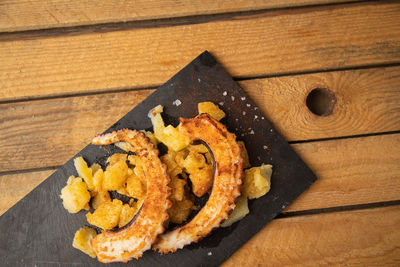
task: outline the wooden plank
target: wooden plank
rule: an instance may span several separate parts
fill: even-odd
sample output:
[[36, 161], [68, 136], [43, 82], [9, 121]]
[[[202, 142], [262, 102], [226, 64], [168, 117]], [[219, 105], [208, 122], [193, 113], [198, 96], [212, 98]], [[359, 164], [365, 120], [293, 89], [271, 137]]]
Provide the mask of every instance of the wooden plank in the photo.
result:
[[238, 266], [318, 266], [322, 265], [347, 266], [400, 266], [400, 206], [322, 214], [279, 219], [273, 221], [265, 227], [222, 265], [223, 267]]
[[[264, 79], [241, 81], [240, 84], [284, 136], [289, 141], [343, 136], [400, 130], [400, 67], [390, 67], [303, 75]], [[0, 149], [0, 171], [8, 171], [61, 165], [88, 144], [93, 136], [102, 132], [106, 129], [152, 92], [152, 90], [142, 90], [133, 92], [113, 93], [4, 104], [0, 105]], [[332, 114], [324, 117], [315, 115], [309, 111], [305, 104], [305, 99], [309, 91], [315, 87], [330, 88], [335, 94], [338, 100]]]
[[[400, 149], [395, 145], [400, 143], [400, 134], [366, 137], [359, 138], [305, 143], [293, 145], [295, 149], [317, 175], [319, 180], [314, 184], [291, 205], [285, 209], [285, 212], [327, 208], [331, 207], [389, 201], [400, 200], [400, 181], [399, 177], [400, 169]], [[45, 179], [53, 171], [39, 171], [0, 176], [0, 215], [8, 209]]]
[[275, 10], [253, 15], [231, 15], [224, 17], [213, 17], [200, 20], [195, 24], [176, 24], [172, 21], [167, 21], [165, 26], [151, 28], [153, 24], [145, 25], [129, 24], [125, 26], [105, 28], [97, 27], [87, 29], [66, 31], [53, 31], [38, 33], [4, 34], [0, 36], [0, 101], [27, 98], [113, 90], [124, 88], [144, 88], [154, 86], [164, 82], [192, 59], [206, 49], [213, 53], [234, 77], [249, 77], [287, 73], [313, 71], [400, 62], [400, 2], [368, 2], [366, 3], [292, 9]]
[[228, 1], [226, 0], [219, 1], [205, 0], [199, 1], [193, 0], [185, 1], [163, 0], [152, 0], [122, 1], [112, 0], [103, 2], [83, 1], [73, 0], [69, 1], [63, 0], [55, 0], [43, 2], [39, 1], [23, 0], [4, 0], [0, 2], [0, 32], [7, 32], [31, 30], [44, 29], [58, 27], [65, 27], [97, 24], [102, 23], [109, 23], [177, 17], [232, 12], [237, 12], [263, 9], [326, 4], [342, 2], [349, 2], [345, 0], [260, 0], [253, 1], [243, 0]]

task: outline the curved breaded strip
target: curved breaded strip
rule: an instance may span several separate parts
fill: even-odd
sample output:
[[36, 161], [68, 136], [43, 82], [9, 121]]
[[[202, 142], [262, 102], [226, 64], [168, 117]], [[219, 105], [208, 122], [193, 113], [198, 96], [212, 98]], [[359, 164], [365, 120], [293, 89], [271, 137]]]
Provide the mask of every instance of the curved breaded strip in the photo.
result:
[[106, 145], [121, 141], [128, 142], [132, 147], [144, 166], [144, 171], [147, 181], [147, 194], [142, 207], [136, 217], [126, 226], [116, 231], [104, 231], [93, 239], [92, 244], [99, 261], [106, 263], [120, 261], [126, 262], [133, 258], [137, 259], [142, 256], [144, 251], [150, 249], [159, 234], [164, 231], [163, 223], [168, 219], [167, 209], [170, 209], [171, 203], [168, 199], [170, 192], [168, 185], [170, 178], [166, 170], [166, 165], [161, 162], [158, 156], [159, 152], [143, 133], [133, 130], [124, 129], [116, 132], [101, 135], [93, 139], [92, 143], [96, 145]]
[[209, 234], [214, 229], [220, 226], [221, 222], [227, 219], [230, 213], [235, 207], [235, 200], [240, 194], [240, 188], [242, 183], [243, 173], [243, 159], [241, 155], [241, 148], [236, 141], [236, 136], [228, 131], [225, 126], [209, 116], [208, 114], [201, 114], [192, 119], [185, 119], [181, 118], [180, 131], [187, 136], [193, 141], [201, 140], [209, 147], [214, 158], [214, 180], [211, 194], [206, 204], [192, 220], [183, 226], [161, 235], [159, 241], [152, 247], [162, 253], [167, 253], [174, 252], [193, 242], [196, 242]]

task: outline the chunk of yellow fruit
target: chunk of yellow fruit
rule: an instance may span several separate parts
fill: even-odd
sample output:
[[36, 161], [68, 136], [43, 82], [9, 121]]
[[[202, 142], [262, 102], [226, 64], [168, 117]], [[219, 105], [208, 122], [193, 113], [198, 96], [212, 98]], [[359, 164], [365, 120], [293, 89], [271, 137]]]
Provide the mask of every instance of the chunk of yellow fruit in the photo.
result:
[[93, 198], [91, 203], [93, 208], [96, 209], [103, 203], [106, 202], [110, 202], [111, 200], [110, 196], [108, 191], [99, 191], [101, 192], [97, 192], [97, 193]]
[[68, 179], [66, 187], [62, 188], [60, 197], [63, 201], [64, 208], [68, 210], [68, 212], [72, 213], [76, 213], [83, 209], [89, 210], [89, 203], [91, 196], [88, 190], [87, 185], [81, 178], [72, 176]]
[[91, 244], [91, 240], [97, 235], [97, 233], [94, 229], [87, 226], [85, 226], [81, 228], [76, 232], [74, 237], [72, 246], [77, 249], [80, 250], [86, 254], [93, 258], [96, 258], [96, 254]]
[[93, 193], [99, 192], [103, 190], [104, 172], [101, 168], [94, 173], [93, 178], [93, 183], [94, 187], [92, 191], [95, 192]]
[[190, 152], [186, 158], [185, 158], [183, 166], [190, 173], [191, 170], [196, 170], [198, 169], [206, 166], [206, 161], [203, 155], [199, 153], [191, 151]]
[[104, 174], [103, 187], [102, 185], [103, 190], [118, 190], [125, 182], [127, 177], [128, 171], [128, 167], [126, 161], [122, 160], [118, 161], [113, 164], [108, 166]]
[[114, 229], [113, 228], [118, 225], [121, 212], [123, 206], [122, 201], [113, 198], [112, 202], [110, 201], [105, 202], [101, 203], [99, 207], [92, 213], [86, 214], [87, 221], [91, 224], [106, 230]]
[[127, 158], [127, 154], [120, 153], [116, 153], [112, 155], [107, 159], [107, 163], [110, 165], [113, 165], [120, 161], [125, 161], [126, 163]]
[[206, 165], [202, 168], [198, 169], [196, 169], [189, 171], [189, 178], [192, 184], [192, 190], [195, 195], [199, 197], [203, 196], [211, 187], [213, 183], [213, 167], [210, 165]]
[[243, 164], [243, 168], [247, 168], [251, 167], [249, 160], [249, 158], [247, 150], [243, 141], [238, 141], [238, 143], [241, 148], [242, 149], [241, 154], [244, 160]]
[[[177, 154], [175, 151], [169, 150], [168, 153], [160, 157], [161, 161], [167, 165], [167, 173], [171, 176], [175, 176], [181, 173], [182, 173], [182, 168], [177, 164], [176, 159]], [[178, 152], [179, 153], [182, 151]]]
[[94, 175], [100, 168], [101, 170], [101, 166], [97, 163], [95, 163], [91, 165], [90, 167], [92, 170], [92, 174]]
[[245, 170], [245, 176], [242, 190], [242, 194], [246, 195], [250, 199], [258, 198], [266, 194], [270, 189], [270, 180], [272, 172], [272, 165], [264, 165], [264, 164], [259, 167], [255, 167]]
[[84, 157], [78, 157], [74, 159], [74, 164], [79, 176], [83, 178], [87, 185], [89, 190], [92, 190], [94, 186], [93, 185], [92, 169], [88, 167], [88, 165], [84, 159], [82, 158]]
[[164, 122], [161, 116], [162, 110], [163, 112], [163, 107], [159, 105], [151, 110], [149, 113], [149, 116], [153, 125], [154, 135], [156, 139], [160, 142], [164, 143], [170, 150], [178, 151], [189, 145], [190, 141], [188, 137], [181, 134], [178, 128], [176, 128], [171, 125], [165, 126]]
[[237, 200], [235, 209], [232, 212], [229, 216], [228, 219], [221, 224], [222, 227], [229, 227], [229, 226], [245, 217], [249, 212], [248, 205], [248, 201], [246, 196], [245, 195], [241, 195]]
[[128, 205], [130, 204], [124, 204], [121, 211], [120, 218], [118, 225], [118, 227], [122, 227], [124, 226], [131, 221], [136, 213], [137, 213], [138, 209], [134, 206], [132, 207]]
[[203, 113], [207, 113], [208, 114], [215, 119], [219, 121], [220, 120], [225, 117], [225, 114], [218, 106], [211, 102], [200, 102], [202, 103], [198, 103], [198, 110], [199, 114]]
[[177, 224], [180, 224], [187, 220], [187, 219], [191, 212], [194, 208], [194, 205], [192, 201], [188, 199], [185, 199], [181, 201], [173, 201], [173, 205], [172, 206], [168, 211], [168, 212], [170, 216], [170, 221]]

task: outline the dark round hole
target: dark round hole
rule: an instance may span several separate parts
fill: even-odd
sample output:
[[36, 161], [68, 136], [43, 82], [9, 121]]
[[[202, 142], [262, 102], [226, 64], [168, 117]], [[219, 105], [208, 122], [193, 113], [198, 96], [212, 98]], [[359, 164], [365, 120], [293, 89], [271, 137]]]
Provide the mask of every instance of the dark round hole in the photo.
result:
[[311, 91], [308, 95], [306, 99], [306, 104], [309, 110], [313, 113], [319, 116], [326, 116], [332, 113], [333, 110], [337, 100], [333, 92], [328, 89], [324, 88], [316, 88]]

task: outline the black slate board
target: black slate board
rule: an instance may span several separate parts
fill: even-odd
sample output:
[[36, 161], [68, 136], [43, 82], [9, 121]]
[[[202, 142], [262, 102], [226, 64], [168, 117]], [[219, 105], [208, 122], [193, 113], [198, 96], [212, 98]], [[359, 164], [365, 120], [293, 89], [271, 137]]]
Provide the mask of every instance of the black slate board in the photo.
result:
[[[249, 152], [251, 165], [255, 166], [265, 163], [274, 165], [271, 190], [266, 196], [249, 202], [250, 214], [230, 227], [218, 229], [197, 244], [193, 244], [173, 254], [161, 255], [148, 250], [141, 259], [130, 261], [129, 266], [217, 266], [223, 262], [304, 191], [315, 181], [316, 177], [279, 134], [256, 106], [216, 60], [206, 51], [199, 56], [111, 127], [106, 132], [122, 128], [139, 129], [151, 129], [151, 123], [147, 116], [149, 110], [159, 104], [165, 106], [163, 116], [166, 121], [175, 125], [178, 123], [178, 117], [194, 117], [197, 113], [197, 102], [210, 101], [218, 104], [228, 115], [223, 121], [230, 131], [234, 132], [240, 140], [244, 141]], [[30, 193], [0, 217], [0, 250], [1, 266], [12, 266], [57, 265], [69, 266], [82, 265], [87, 266], [102, 265], [93, 259], [73, 248], [71, 244], [75, 231], [85, 224], [85, 212], [70, 215], [63, 207], [59, 195], [69, 175], [77, 175], [71, 159]], [[105, 158], [117, 149], [111, 145], [105, 147], [89, 145], [75, 156], [82, 155], [90, 164], [96, 161], [104, 162]], [[126, 266], [122, 263], [116, 263], [111, 266]]]

